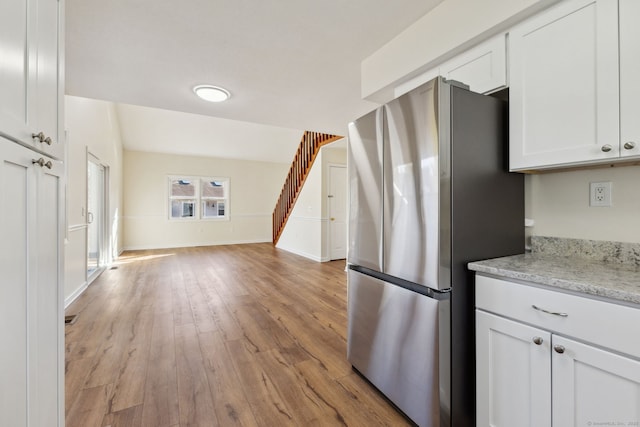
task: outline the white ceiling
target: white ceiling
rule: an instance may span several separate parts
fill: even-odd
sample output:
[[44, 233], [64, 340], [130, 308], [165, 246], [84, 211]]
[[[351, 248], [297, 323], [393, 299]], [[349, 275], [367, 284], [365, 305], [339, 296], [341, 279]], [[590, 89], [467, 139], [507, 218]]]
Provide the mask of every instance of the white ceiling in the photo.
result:
[[[296, 147], [303, 129], [345, 135], [347, 123], [374, 108], [376, 104], [360, 99], [360, 62], [443, 0], [317, 0], [186, 0], [177, 2], [165, 0], [66, 0], [66, 94], [127, 104], [119, 107], [123, 140], [126, 149], [217, 156], [221, 149], [231, 158], [238, 149], [266, 161], [270, 151], [280, 150], [278, 138], [287, 139], [286, 147]], [[220, 104], [208, 103], [194, 96], [192, 86], [204, 83], [223, 86], [232, 93], [231, 99]], [[219, 119], [200, 118], [194, 115], [175, 115], [158, 109], [209, 116]], [[285, 157], [269, 161], [291, 161], [290, 148]], [[133, 105], [156, 108], [139, 109]]]

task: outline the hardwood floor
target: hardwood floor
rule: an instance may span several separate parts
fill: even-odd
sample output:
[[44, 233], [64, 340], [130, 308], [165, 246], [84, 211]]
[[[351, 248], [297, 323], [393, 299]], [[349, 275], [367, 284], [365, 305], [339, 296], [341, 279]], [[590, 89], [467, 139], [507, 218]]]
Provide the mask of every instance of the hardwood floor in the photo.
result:
[[127, 252], [116, 262], [117, 269], [106, 271], [67, 310], [67, 314], [78, 314], [77, 322], [66, 327], [66, 427], [147, 426], [404, 426], [410, 424], [363, 379], [352, 371], [346, 359], [346, 277], [343, 261], [317, 263], [275, 248], [270, 244], [240, 245]]

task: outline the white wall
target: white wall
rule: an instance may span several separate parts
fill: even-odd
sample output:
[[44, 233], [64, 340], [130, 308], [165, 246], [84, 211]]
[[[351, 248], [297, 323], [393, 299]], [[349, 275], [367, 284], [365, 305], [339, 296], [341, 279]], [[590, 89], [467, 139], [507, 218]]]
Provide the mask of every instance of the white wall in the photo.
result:
[[[124, 248], [129, 249], [147, 249], [261, 242], [272, 241], [272, 214], [275, 203], [284, 181], [289, 165], [279, 163], [187, 156], [130, 151], [124, 151], [124, 164], [125, 197], [124, 206]], [[229, 221], [212, 220], [168, 221], [168, 175], [205, 176], [229, 177], [230, 182]]]
[[328, 168], [330, 164], [337, 164], [346, 165], [346, 148], [334, 148], [329, 145], [322, 148], [316, 159], [306, 180], [292, 212], [278, 242], [277, 247], [320, 262], [329, 261], [328, 232], [329, 233], [327, 196], [328, 192], [327, 184]]
[[87, 150], [99, 159], [102, 164], [109, 167], [109, 211], [108, 226], [113, 233], [111, 255], [116, 256], [122, 250], [123, 232], [121, 225], [122, 211], [122, 147], [119, 124], [116, 117], [114, 103], [70, 96], [65, 96], [65, 128], [67, 132], [67, 219], [68, 227], [65, 251], [65, 305], [67, 305], [86, 288], [86, 247], [87, 225], [86, 219], [87, 189]]
[[[638, 223], [640, 216], [640, 191], [638, 187], [640, 180], [640, 166], [626, 166], [533, 175], [526, 177], [526, 216], [535, 220], [535, 226], [529, 231], [533, 235], [640, 243], [640, 227]], [[589, 207], [589, 182], [612, 181], [612, 207]]]

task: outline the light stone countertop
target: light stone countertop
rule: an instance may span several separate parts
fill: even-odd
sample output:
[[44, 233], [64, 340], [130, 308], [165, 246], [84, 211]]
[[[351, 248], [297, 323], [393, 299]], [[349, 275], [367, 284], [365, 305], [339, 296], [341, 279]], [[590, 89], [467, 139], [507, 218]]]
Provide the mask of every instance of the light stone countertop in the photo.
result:
[[598, 260], [591, 258], [583, 258], [576, 254], [562, 256], [556, 253], [538, 252], [469, 263], [469, 269], [479, 272], [501, 277], [507, 279], [515, 279], [556, 288], [605, 298], [621, 302], [640, 304], [640, 267], [635, 263], [622, 263]]

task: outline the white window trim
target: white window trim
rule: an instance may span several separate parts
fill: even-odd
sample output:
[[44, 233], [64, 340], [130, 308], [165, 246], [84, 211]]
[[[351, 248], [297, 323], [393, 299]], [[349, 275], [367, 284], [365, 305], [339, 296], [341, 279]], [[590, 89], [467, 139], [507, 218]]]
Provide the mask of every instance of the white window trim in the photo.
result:
[[[230, 179], [226, 177], [194, 176], [188, 175], [167, 175], [166, 187], [167, 191], [165, 201], [167, 211], [166, 216], [167, 220], [171, 222], [217, 221], [230, 221]], [[225, 194], [225, 198], [202, 197], [201, 186], [201, 180], [210, 181], [220, 181], [225, 183], [224, 188]], [[172, 201], [181, 199], [186, 200], [194, 200], [194, 217], [182, 217], [176, 218], [172, 217]], [[225, 203], [225, 215], [220, 217], [204, 217], [202, 206], [205, 200], [223, 200]], [[172, 182], [176, 180], [190, 180], [194, 185], [195, 194], [194, 197], [182, 196], [171, 196], [172, 186]]]

